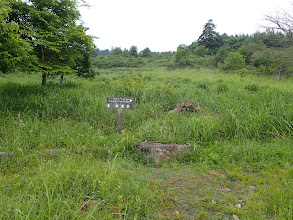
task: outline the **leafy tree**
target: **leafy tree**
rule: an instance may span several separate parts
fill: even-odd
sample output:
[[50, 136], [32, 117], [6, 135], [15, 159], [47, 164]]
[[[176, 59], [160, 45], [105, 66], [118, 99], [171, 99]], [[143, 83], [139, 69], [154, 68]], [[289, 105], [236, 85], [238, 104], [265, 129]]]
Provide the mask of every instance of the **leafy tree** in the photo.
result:
[[213, 62], [213, 66], [216, 67], [220, 67], [223, 63], [224, 65], [224, 62], [227, 56], [228, 56], [231, 49], [230, 46], [226, 45], [225, 45], [221, 47], [220, 47], [217, 52], [215, 56], [214, 57]]
[[129, 51], [126, 49], [124, 49], [122, 53], [123, 58], [124, 57], [128, 57], [129, 55]]
[[258, 53], [263, 53], [267, 48], [265, 44], [261, 42], [253, 42], [252, 40], [249, 42], [247, 42], [241, 46], [238, 50], [238, 52], [242, 54], [244, 56], [246, 64], [251, 65], [252, 63], [253, 58], [254, 54]]
[[223, 34], [222, 37], [224, 44], [224, 45], [228, 45], [231, 49], [236, 50], [240, 48], [243, 44], [246, 44], [244, 43], [248, 41], [252, 38], [248, 35], [242, 35], [228, 36], [227, 34]]
[[245, 67], [245, 60], [243, 56], [244, 55], [242, 55], [238, 52], [230, 52], [228, 56], [225, 60], [225, 68], [228, 70], [237, 70], [241, 69]]
[[189, 49], [192, 53], [199, 45], [197, 41], [195, 41], [191, 43], [192, 44], [188, 46]]
[[148, 48], [146, 48], [142, 51], [141, 52], [142, 57], [150, 57], [152, 54], [151, 50], [147, 47]]
[[259, 44], [263, 44], [267, 46], [268, 47], [276, 47], [274, 48], [287, 47], [288, 45], [288, 39], [281, 33], [276, 33], [273, 31], [268, 29], [266, 32], [258, 32], [252, 35], [251, 41]]
[[121, 48], [119, 47], [115, 47], [117, 48], [113, 48], [110, 53], [112, 55], [122, 55], [123, 52]]
[[260, 74], [270, 75], [274, 74], [280, 76], [278, 77], [292, 75], [293, 71], [293, 47], [289, 47], [287, 48], [281, 48], [277, 50], [273, 48], [267, 48], [260, 52], [257, 52], [253, 54], [252, 61], [253, 66], [256, 67], [256, 72]]
[[77, 2], [74, 0], [61, 0], [63, 1], [49, 0], [44, 1], [36, 0], [28, 0], [24, 2], [20, 1], [15, 2], [12, 7], [12, 11], [9, 17], [10, 22], [18, 23], [22, 39], [26, 40], [33, 48], [33, 54], [37, 57], [37, 61], [35, 64], [36, 70], [42, 72], [42, 86], [46, 85], [47, 74], [61, 74], [61, 76], [66, 73], [85, 71], [89, 71], [89, 55], [91, 48], [93, 45], [93, 39], [85, 33], [87, 29], [81, 25], [77, 25], [76, 22], [80, 17], [77, 7]]
[[209, 54], [209, 50], [207, 48], [206, 49], [204, 45], [203, 45], [196, 47], [193, 52], [193, 54], [201, 57], [205, 57], [204, 56]]
[[186, 66], [191, 65], [191, 61], [190, 56], [191, 54], [187, 46], [185, 45], [179, 45], [177, 49], [177, 51], [175, 57], [175, 62], [176, 62], [178, 66], [182, 67]]
[[136, 46], [131, 46], [130, 50], [129, 51], [129, 55], [131, 56], [138, 57], [138, 50]]
[[202, 45], [209, 49], [210, 51], [215, 52], [219, 47], [223, 45], [223, 42], [222, 38], [219, 34], [219, 33], [215, 31], [216, 25], [214, 24], [212, 19], [210, 19], [204, 26], [203, 32], [202, 33], [198, 39], [197, 42], [198, 40], [199, 45]]
[[30, 54], [32, 48], [26, 41], [21, 39], [19, 32], [19, 27], [16, 23], [8, 22], [8, 16], [11, 11], [11, 4], [15, 1], [9, 0], [0, 0], [0, 58], [0, 71], [4, 73], [13, 72], [17, 68], [21, 66], [23, 67], [30, 66], [31, 62], [32, 62], [33, 58]]
[[100, 55], [100, 56], [95, 57], [93, 60], [93, 66], [97, 67], [98, 68], [105, 69], [110, 67], [110, 62], [107, 56]]

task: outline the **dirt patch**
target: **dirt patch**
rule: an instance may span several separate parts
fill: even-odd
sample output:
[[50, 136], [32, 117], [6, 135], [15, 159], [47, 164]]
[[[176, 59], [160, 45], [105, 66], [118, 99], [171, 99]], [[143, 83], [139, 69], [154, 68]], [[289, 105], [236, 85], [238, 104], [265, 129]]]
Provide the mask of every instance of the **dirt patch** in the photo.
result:
[[[215, 171], [204, 171], [191, 166], [188, 166], [177, 169], [169, 168], [165, 169], [161, 168], [152, 168], [152, 175], [148, 175], [155, 182], [162, 187], [167, 196], [173, 204], [173, 208], [169, 210], [165, 210], [159, 217], [165, 219], [232, 219], [233, 214], [237, 213], [237, 209], [242, 209], [245, 205], [245, 192], [243, 183], [230, 179], [225, 172]], [[241, 208], [239, 208], [239, 204], [241, 204]]]

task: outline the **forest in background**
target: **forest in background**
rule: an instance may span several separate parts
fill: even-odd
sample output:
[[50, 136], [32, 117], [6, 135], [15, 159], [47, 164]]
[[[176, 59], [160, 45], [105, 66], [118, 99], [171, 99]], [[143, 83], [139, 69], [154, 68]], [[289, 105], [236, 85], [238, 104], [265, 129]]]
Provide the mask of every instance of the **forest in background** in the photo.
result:
[[99, 69], [118, 67], [139, 67], [164, 66], [170, 70], [187, 67], [194, 68], [218, 68], [227, 71], [233, 71], [242, 74], [246, 74], [250, 73], [260, 75], [267, 75], [290, 76], [293, 72], [293, 50], [292, 37], [281, 32], [269, 28], [264, 32], [260, 32], [250, 35], [234, 35], [230, 36], [226, 34], [220, 35], [216, 30], [216, 26], [211, 19], [204, 26], [203, 31], [200, 37], [190, 45], [179, 45], [177, 51], [160, 53], [152, 52], [148, 47], [138, 53], [137, 47], [133, 46], [128, 50], [117, 47], [110, 50], [102, 50], [97, 49], [93, 61], [93, 66]]
[[164, 66], [169, 70], [173, 70], [177, 68], [216, 68], [227, 71], [233, 71], [243, 75], [247, 74], [289, 76], [293, 74], [293, 39], [292, 34], [293, 20], [291, 11], [277, 11], [273, 14], [266, 15], [265, 19], [272, 25], [267, 27], [265, 32], [260, 32], [250, 35], [235, 35], [219, 34], [216, 30], [216, 26], [211, 18], [203, 27], [202, 34], [193, 42], [189, 45], [179, 45], [177, 51], [161, 52], [154, 52], [147, 48], [139, 52], [136, 46], [132, 46], [128, 49], [122, 49], [118, 47], [105, 50], [100, 50], [94, 47], [94, 37], [86, 35], [87, 28], [80, 24], [80, 14], [77, 8], [84, 2], [71, 0], [57, 1], [52, 0], [46, 1], [32, 0], [28, 1], [10, 0], [0, 0], [0, 53], [1, 57], [0, 64], [0, 72], [4, 73], [23, 72], [38, 72], [42, 74], [42, 86], [46, 86], [46, 76], [51, 75], [61, 75], [61, 85], [64, 74], [74, 74], [85, 77], [93, 77], [102, 69], [120, 67], [141, 67]]

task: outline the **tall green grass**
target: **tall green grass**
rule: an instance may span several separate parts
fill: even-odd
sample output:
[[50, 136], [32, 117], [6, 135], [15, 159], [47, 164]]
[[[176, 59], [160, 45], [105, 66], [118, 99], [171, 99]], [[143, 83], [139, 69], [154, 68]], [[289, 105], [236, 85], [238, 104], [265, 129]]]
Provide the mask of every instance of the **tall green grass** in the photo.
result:
[[[39, 158], [35, 168], [29, 170], [29, 172], [24, 169], [17, 173], [13, 177], [5, 176], [1, 178], [0, 199], [1, 204], [0, 211], [0, 219], [33, 219], [37, 218], [42, 219], [77, 219], [84, 218], [91, 219], [122, 218], [131, 219], [136, 218], [155, 219], [154, 213], [160, 210], [158, 204], [162, 203], [163, 196], [154, 192], [152, 192], [148, 189], [155, 186], [145, 179], [137, 176], [136, 169], [132, 167], [129, 163], [122, 162], [117, 159], [110, 162], [102, 162], [90, 156], [70, 155], [66, 154], [52, 160], [46, 160]], [[86, 199], [97, 200], [98, 206], [89, 212], [83, 212], [82, 202]]]
[[[284, 170], [290, 174], [290, 168], [293, 164], [292, 158], [293, 134], [293, 92], [292, 79], [277, 81], [271, 78], [249, 76], [243, 77], [236, 75], [218, 73], [213, 70], [178, 70], [169, 72], [162, 69], [149, 70], [137, 72], [117, 69], [103, 74], [91, 80], [67, 76], [63, 87], [59, 87], [58, 78], [50, 77], [47, 88], [41, 88], [39, 75], [0, 75], [0, 151], [13, 153], [15, 160], [0, 159], [0, 175], [0, 219], [94, 218], [156, 219], [158, 213], [168, 205], [160, 188], [142, 176], [139, 167], [148, 162], [144, 158], [136, 154], [136, 144], [143, 141], [159, 141], [165, 143], [190, 144], [194, 147], [194, 152], [179, 159], [178, 162], [202, 164], [215, 168], [230, 166], [236, 166], [248, 172], [264, 172], [275, 169]], [[272, 216], [293, 216], [288, 209], [292, 204], [292, 199], [284, 190], [291, 192], [292, 180], [286, 179], [283, 190], [280, 185], [274, 195], [265, 195], [267, 199], [271, 198], [271, 203], [266, 203], [267, 213]], [[106, 109], [106, 97], [119, 95], [135, 98], [134, 110], [123, 110], [123, 133], [118, 135], [116, 126], [117, 110]], [[167, 113], [182, 102], [188, 102], [200, 105], [200, 111], [191, 113], [187, 112], [174, 115]], [[84, 198], [91, 198], [99, 201], [98, 207], [87, 213], [81, 212], [81, 204]], [[46, 155], [46, 150], [56, 150], [56, 155]], [[278, 199], [278, 193], [283, 195], [283, 200]]]
[[[1, 133], [0, 146], [5, 150], [15, 151], [19, 147], [23, 149], [51, 149], [60, 148], [71, 149], [76, 152], [94, 147], [105, 146], [110, 149], [132, 150], [136, 142], [148, 140], [172, 143], [191, 143], [204, 146], [208, 146], [220, 141], [241, 141], [247, 139], [265, 141], [269, 141], [274, 138], [287, 138], [292, 139], [293, 123], [293, 91], [289, 89], [283, 89], [283, 85], [271, 87], [266, 84], [266, 78], [262, 79], [264, 83], [247, 83], [242, 77], [232, 80], [229, 75], [215, 74], [192, 73], [188, 77], [186, 72], [174, 74], [169, 72], [156, 74], [152, 72], [140, 73], [127, 73], [119, 72], [113, 74], [102, 76], [93, 80], [77, 79], [69, 76], [64, 87], [59, 87], [57, 78], [51, 80], [48, 87], [44, 89], [39, 87], [39, 79], [36, 75], [29, 76], [29, 81], [26, 75], [10, 75], [3, 78], [0, 86], [0, 97]], [[116, 131], [117, 111], [106, 109], [106, 97], [119, 95], [135, 98], [135, 110], [124, 110], [123, 115], [124, 135], [131, 137], [131, 145], [126, 147], [117, 147], [120, 137]], [[194, 113], [180, 113], [176, 116], [167, 113], [182, 102], [188, 102], [200, 105], [201, 111]], [[169, 87], [169, 81], [173, 81], [172, 88]]]

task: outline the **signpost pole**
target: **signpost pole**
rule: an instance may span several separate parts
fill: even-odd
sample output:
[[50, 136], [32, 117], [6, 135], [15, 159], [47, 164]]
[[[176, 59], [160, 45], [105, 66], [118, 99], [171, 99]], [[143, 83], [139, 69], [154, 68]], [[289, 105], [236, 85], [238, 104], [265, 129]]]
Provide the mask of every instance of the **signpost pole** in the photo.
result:
[[122, 110], [125, 109], [133, 109], [133, 103], [134, 99], [132, 98], [127, 98], [119, 96], [120, 97], [107, 97], [107, 108], [110, 109], [116, 109], [118, 110], [117, 117], [117, 129], [119, 134], [121, 134], [122, 128]]
[[117, 129], [119, 134], [121, 134], [122, 128], [122, 109], [118, 109], [117, 118], [118, 118], [117, 123]]

